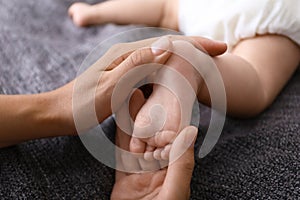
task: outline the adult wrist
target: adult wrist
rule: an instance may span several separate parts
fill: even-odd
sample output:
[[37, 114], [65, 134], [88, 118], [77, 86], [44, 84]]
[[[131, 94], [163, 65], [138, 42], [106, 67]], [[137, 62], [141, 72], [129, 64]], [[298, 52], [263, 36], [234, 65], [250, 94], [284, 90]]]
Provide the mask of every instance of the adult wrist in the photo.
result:
[[75, 135], [77, 134], [74, 121], [72, 107], [72, 99], [73, 85], [74, 84], [70, 83], [56, 90], [52, 91], [48, 93], [41, 94], [41, 95], [42, 102], [45, 98], [45, 102], [48, 104], [43, 112], [44, 112], [43, 116], [47, 116], [44, 119], [46, 124], [51, 124], [52, 128], [51, 129], [56, 132], [57, 136], [66, 135]]

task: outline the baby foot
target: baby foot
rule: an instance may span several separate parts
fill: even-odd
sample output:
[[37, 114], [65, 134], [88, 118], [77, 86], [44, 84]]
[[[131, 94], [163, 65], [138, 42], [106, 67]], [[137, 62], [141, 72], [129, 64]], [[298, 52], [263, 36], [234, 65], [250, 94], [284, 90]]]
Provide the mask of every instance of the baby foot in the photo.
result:
[[[167, 137], [168, 134], [161, 134], [167, 132], [160, 132], [163, 130], [168, 130], [168, 132], [177, 133], [179, 130], [179, 126], [181, 119], [181, 114], [179, 102], [172, 92], [163, 86], [155, 85], [153, 88], [153, 92], [138, 113], [135, 120], [133, 134], [133, 138], [131, 139], [130, 148], [131, 151], [137, 153], [144, 153], [147, 147], [147, 144], [155, 148], [158, 147], [162, 147], [170, 143], [173, 138]], [[170, 134], [170, 136], [174, 136], [174, 134]]]
[[[155, 85], [152, 94], [137, 114], [134, 125], [133, 136], [130, 142], [130, 151], [137, 153], [144, 153], [144, 159], [147, 161], [157, 160], [162, 161], [168, 161], [171, 145], [183, 127], [189, 125], [190, 118], [192, 110], [192, 104], [190, 107], [187, 102], [182, 106], [176, 95], [163, 86]], [[161, 167], [165, 167], [167, 163], [160, 163]]]
[[69, 16], [71, 17], [75, 25], [82, 27], [82, 26], [86, 26], [91, 25], [91, 5], [82, 2], [78, 2], [71, 5], [68, 11]]
[[[148, 161], [157, 160], [161, 161], [162, 160], [167, 161], [169, 158], [169, 154], [172, 144], [175, 139], [177, 135], [177, 133], [168, 131], [163, 131], [151, 138], [147, 141], [147, 144], [146, 149], [144, 155], [144, 159]], [[155, 138], [157, 139], [152, 139]], [[158, 147], [153, 147], [156, 146]]]
[[[134, 125], [133, 136], [130, 143], [130, 151], [138, 153], [144, 153], [151, 146], [154, 151], [148, 151], [147, 156], [154, 152], [153, 157], [160, 160], [167, 157], [163, 149], [158, 149], [163, 147], [161, 143], [157, 138], [159, 138], [164, 141], [164, 145], [171, 143], [175, 138], [182, 128], [189, 125], [191, 118], [192, 110], [198, 88], [202, 79], [195, 75], [195, 70], [192, 65], [177, 55], [172, 55], [167, 64], [170, 67], [162, 68], [155, 77], [161, 84], [154, 84], [152, 93], [137, 115]], [[166, 130], [170, 133], [176, 133], [169, 136], [167, 134], [163, 134], [160, 138], [155, 134], [166, 133]], [[153, 138], [156, 138], [153, 144]], [[150, 155], [148, 159], [152, 159]]]
[[[116, 144], [122, 149], [126, 152], [122, 151], [116, 150], [117, 165], [117, 169], [123, 171], [132, 172], [151, 171], [160, 169], [160, 164], [156, 159], [148, 160], [144, 159], [144, 154], [139, 155], [135, 155], [128, 153], [130, 141], [131, 136], [124, 132], [121, 128], [117, 126], [116, 129]], [[124, 129], [124, 125], [131, 126], [131, 122], [129, 118], [124, 117], [123, 113], [129, 108], [129, 112], [132, 119], [135, 119], [138, 112], [140, 108], [141, 108], [145, 101], [142, 91], [136, 90], [133, 94], [128, 105], [124, 103], [116, 114], [117, 125], [121, 125]], [[154, 141], [149, 141], [152, 142]]]

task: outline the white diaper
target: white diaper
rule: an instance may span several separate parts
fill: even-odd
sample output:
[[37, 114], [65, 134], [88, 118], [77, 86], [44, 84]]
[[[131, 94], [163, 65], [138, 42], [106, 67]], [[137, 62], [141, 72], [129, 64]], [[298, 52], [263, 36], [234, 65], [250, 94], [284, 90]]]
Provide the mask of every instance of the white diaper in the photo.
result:
[[255, 36], [257, 34], [264, 34], [268, 33], [285, 35], [299, 45], [300, 45], [300, 0], [179, 0], [179, 30], [187, 35], [198, 35], [226, 42], [231, 47], [235, 45], [239, 40]]

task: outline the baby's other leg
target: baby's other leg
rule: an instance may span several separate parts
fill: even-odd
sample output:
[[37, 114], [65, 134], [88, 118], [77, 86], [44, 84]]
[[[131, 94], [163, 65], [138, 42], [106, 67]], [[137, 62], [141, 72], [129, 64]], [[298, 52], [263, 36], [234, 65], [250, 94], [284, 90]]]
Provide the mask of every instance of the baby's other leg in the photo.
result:
[[98, 4], [92, 5], [85, 3], [74, 3], [69, 9], [69, 14], [73, 19], [74, 23], [79, 26], [97, 25], [106, 23], [129, 24], [142, 24], [150, 26], [162, 26], [168, 28], [177, 28], [173, 27], [175, 23], [170, 19], [171, 17], [177, 20], [176, 6], [175, 2], [178, 0], [110, 0]]

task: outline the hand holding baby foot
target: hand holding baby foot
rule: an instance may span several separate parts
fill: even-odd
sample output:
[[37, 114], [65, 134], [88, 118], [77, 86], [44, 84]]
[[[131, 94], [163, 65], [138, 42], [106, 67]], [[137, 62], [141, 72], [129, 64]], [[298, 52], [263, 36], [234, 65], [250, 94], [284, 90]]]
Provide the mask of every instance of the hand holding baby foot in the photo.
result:
[[173, 41], [174, 54], [171, 56], [166, 64], [168, 67], [163, 68], [156, 74], [155, 81], [158, 84], [154, 84], [152, 93], [137, 115], [134, 126], [133, 137], [131, 140], [130, 150], [137, 153], [142, 153], [146, 151], [145, 156], [145, 160], [155, 158], [153, 159], [163, 160], [168, 157], [168, 152], [170, 148], [165, 146], [173, 141], [182, 128], [190, 124], [193, 105], [196, 98], [198, 89], [203, 80], [200, 75], [190, 62], [184, 59], [184, 55], [179, 54], [183, 50], [175, 52], [178, 48], [184, 48], [189, 54], [193, 55], [195, 48], [186, 42]]
[[[158, 200], [163, 199], [182, 200], [189, 199], [190, 193], [190, 183], [194, 166], [194, 143], [197, 133], [197, 129], [194, 127], [185, 127], [179, 134], [179, 135], [175, 140], [170, 150], [170, 160], [172, 161], [168, 167], [157, 171], [144, 173], [128, 173], [120, 171], [116, 171], [116, 181], [113, 188], [111, 199], [119, 200], [124, 199], [131, 200], [156, 199]], [[117, 132], [116, 140], [120, 147], [127, 148], [129, 147], [128, 135], [123, 138], [124, 134], [120, 132]], [[129, 161], [125, 159], [117, 159], [117, 164], [131, 167], [131, 165], [124, 164]]]

